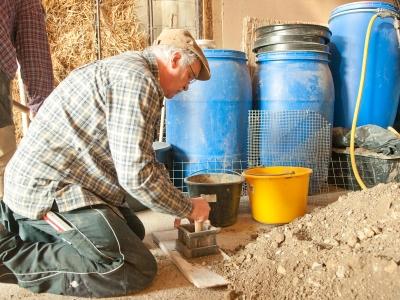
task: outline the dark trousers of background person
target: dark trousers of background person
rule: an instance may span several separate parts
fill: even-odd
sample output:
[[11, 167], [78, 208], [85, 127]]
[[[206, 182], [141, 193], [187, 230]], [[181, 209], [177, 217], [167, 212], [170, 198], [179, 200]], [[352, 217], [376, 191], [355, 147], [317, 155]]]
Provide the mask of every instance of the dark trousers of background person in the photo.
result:
[[16, 149], [15, 130], [13, 122], [12, 108], [12, 104], [10, 96], [10, 81], [4, 73], [0, 70], [0, 199], [3, 195], [4, 183], [4, 172], [6, 165], [11, 158], [14, 153]]
[[153, 256], [142, 242], [145, 233], [143, 224], [129, 208], [117, 208], [104, 205], [98, 205], [79, 209], [64, 213], [56, 213], [73, 228], [60, 234], [44, 220], [34, 220], [25, 218], [13, 212], [1, 200], [0, 205], [0, 222], [5, 225], [8, 232], [0, 232], [0, 257], [3, 264], [0, 268], [0, 282], [10, 282], [17, 281], [20, 286], [37, 293], [45, 292], [49, 293], [87, 297], [104, 297], [126, 295], [141, 290], [151, 283], [157, 272], [157, 265]]

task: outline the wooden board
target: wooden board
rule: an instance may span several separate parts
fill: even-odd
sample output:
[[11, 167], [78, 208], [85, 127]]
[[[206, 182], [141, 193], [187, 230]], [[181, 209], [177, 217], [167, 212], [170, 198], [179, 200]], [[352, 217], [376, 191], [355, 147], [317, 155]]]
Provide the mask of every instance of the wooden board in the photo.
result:
[[202, 10], [203, 12], [202, 27], [203, 39], [207, 39], [212, 40], [213, 38], [213, 28], [212, 9], [212, 1], [210, 0], [203, 0]]
[[168, 250], [175, 250], [175, 241], [178, 237], [178, 230], [176, 229], [172, 229], [174, 230], [169, 230], [153, 232], [152, 235], [153, 240], [158, 246], [160, 242], [169, 242], [173, 241], [174, 242], [170, 249]]
[[171, 230], [167, 231], [154, 232], [152, 235], [153, 240], [160, 248], [172, 261], [175, 264], [185, 277], [189, 281], [199, 288], [206, 288], [229, 285], [229, 282], [224, 277], [206, 268], [199, 266], [194, 265], [188, 262], [179, 252], [175, 250], [175, 240], [178, 235], [177, 230]]

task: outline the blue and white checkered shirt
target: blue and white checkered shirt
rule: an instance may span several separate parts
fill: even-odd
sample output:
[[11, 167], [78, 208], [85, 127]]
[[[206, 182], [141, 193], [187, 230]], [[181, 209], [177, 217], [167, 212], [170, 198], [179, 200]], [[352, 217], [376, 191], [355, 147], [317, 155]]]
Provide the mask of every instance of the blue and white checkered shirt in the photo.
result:
[[6, 168], [4, 202], [16, 213], [32, 219], [40, 219], [52, 206], [55, 200], [60, 213], [95, 204], [124, 205], [124, 190], [141, 202], [154, 210], [182, 217], [188, 216], [192, 208], [191, 201], [172, 185], [162, 164], [156, 162], [152, 146], [155, 125], [159, 118], [164, 95], [158, 81], [158, 69], [155, 56], [149, 51], [139, 52], [128, 52], [83, 66], [72, 72], [53, 92], [46, 100], [19, 146], [17, 151]]

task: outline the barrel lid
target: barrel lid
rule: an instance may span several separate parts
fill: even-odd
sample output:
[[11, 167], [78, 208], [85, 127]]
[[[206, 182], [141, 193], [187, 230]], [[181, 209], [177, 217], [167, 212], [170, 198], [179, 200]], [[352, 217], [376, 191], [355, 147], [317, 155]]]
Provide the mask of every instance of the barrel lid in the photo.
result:
[[[289, 46], [301, 47], [302, 45], [306, 45], [303, 47], [316, 46], [314, 50], [329, 51], [329, 48], [325, 45], [330, 42], [321, 37], [315, 36], [292, 36], [284, 35], [282, 36], [279, 35], [275, 36], [264, 37], [259, 39], [254, 42], [253, 52], [261, 52], [259, 48], [263, 48], [267, 46], [272, 46], [282, 44], [289, 44], [286, 46], [291, 47]], [[309, 50], [307, 48], [300, 50]], [[297, 48], [296, 51], [301, 48]], [[291, 49], [286, 49], [289, 50]]]
[[223, 49], [203, 49], [203, 52], [206, 58], [227, 58], [243, 60], [247, 60], [246, 55], [244, 52], [235, 50]]
[[257, 54], [256, 59], [256, 63], [268, 61], [287, 60], [317, 60], [322, 61], [329, 62], [329, 52], [313, 51], [305, 51], [300, 50], [296, 51], [278, 51], [264, 52]]
[[325, 44], [329, 43], [329, 38], [328, 40], [322, 37], [310, 35], [270, 35], [272, 36], [268, 36], [257, 39], [254, 43], [254, 48], [257, 48], [261, 46], [276, 44], [283, 43], [291, 43], [289, 42], [300, 43], [304, 42], [309, 43], [314, 43]]
[[328, 27], [322, 25], [316, 24], [306, 24], [297, 23], [293, 24], [268, 25], [260, 27], [255, 30], [255, 35], [256, 39], [266, 36], [273, 35], [314, 35], [318, 36], [323, 37], [329, 40], [331, 36], [331, 33]]
[[330, 50], [328, 45], [325, 45], [317, 43], [308, 43], [304, 42], [302, 43], [298, 43], [292, 42], [294, 43], [288, 43], [274, 44], [261, 47], [258, 48], [253, 50], [254, 51], [258, 53], [268, 52], [283, 51], [305, 51], [320, 52], [328, 54], [330, 54]]
[[390, 3], [379, 1], [361, 1], [359, 2], [355, 2], [342, 5], [339, 6], [334, 9], [331, 13], [330, 18], [336, 17], [338, 15], [342, 13], [351, 11], [356, 10], [370, 10], [383, 9], [392, 11], [396, 13], [399, 13], [399, 11], [395, 6]]

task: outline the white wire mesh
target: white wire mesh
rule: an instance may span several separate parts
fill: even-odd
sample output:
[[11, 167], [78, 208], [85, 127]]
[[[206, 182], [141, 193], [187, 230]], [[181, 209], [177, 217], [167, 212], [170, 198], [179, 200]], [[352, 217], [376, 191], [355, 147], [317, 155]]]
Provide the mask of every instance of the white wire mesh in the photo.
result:
[[[179, 188], [182, 192], [187, 193], [187, 188], [184, 179], [189, 176], [198, 173], [220, 173], [235, 172], [240, 174], [247, 168], [264, 165], [304, 166], [313, 169], [313, 173], [310, 183], [309, 194], [319, 194], [336, 191], [351, 190], [359, 190], [360, 188], [353, 174], [348, 151], [335, 149], [331, 153], [331, 126], [320, 114], [309, 111], [297, 111], [273, 113], [265, 111], [255, 110], [249, 112], [248, 145], [248, 160], [209, 160], [193, 162], [181, 161], [174, 161], [170, 170], [170, 177], [175, 186]], [[361, 177], [369, 188], [379, 183], [400, 182], [400, 158], [390, 159], [357, 155], [356, 162]], [[245, 184], [243, 187], [242, 196], [247, 196], [247, 189]]]
[[313, 194], [323, 191], [328, 191], [328, 171], [331, 148], [331, 126], [321, 114], [311, 111], [288, 111], [274, 112], [263, 110], [249, 110], [248, 151], [248, 157], [249, 167], [254, 166], [298, 166], [311, 168], [313, 171], [310, 182], [310, 193]]
[[[385, 158], [368, 155], [356, 155], [355, 159], [357, 168], [361, 178], [367, 187], [372, 187], [380, 183], [396, 182], [400, 182], [400, 158]], [[329, 172], [328, 181], [330, 185], [333, 185], [338, 188], [349, 190], [359, 190], [360, 188], [356, 180], [352, 170], [349, 151], [344, 149], [333, 149]]]
[[[173, 162], [173, 168], [170, 172], [170, 176], [175, 186], [186, 193], [187, 188], [184, 182], [184, 178], [199, 173], [226, 173], [233, 172], [240, 174], [249, 167], [249, 161], [215, 161], [193, 162]], [[309, 192], [313, 194], [321, 194], [329, 192], [348, 190], [361, 190], [354, 176], [351, 168], [350, 157], [348, 153], [338, 153], [334, 151], [331, 159], [330, 157], [327, 179], [327, 183], [321, 184], [316, 186], [314, 191]], [[356, 163], [362, 179], [368, 187], [373, 187], [379, 183], [396, 182], [400, 182], [400, 158], [387, 160], [373, 157], [356, 156]], [[247, 187], [243, 184], [242, 196], [247, 196]], [[314, 168], [314, 173], [319, 173]]]

